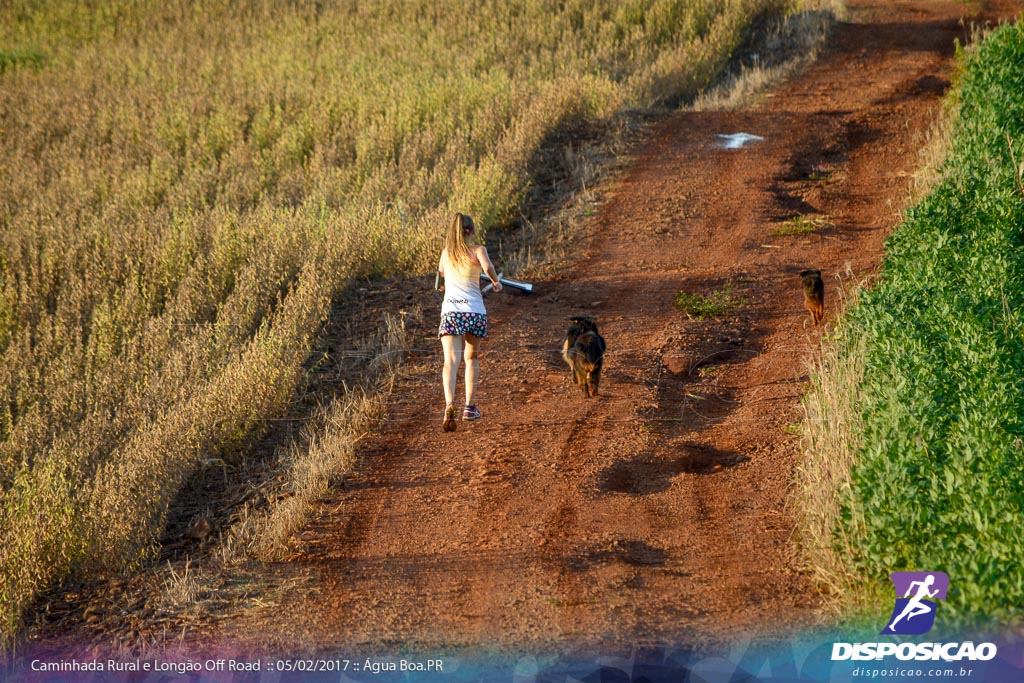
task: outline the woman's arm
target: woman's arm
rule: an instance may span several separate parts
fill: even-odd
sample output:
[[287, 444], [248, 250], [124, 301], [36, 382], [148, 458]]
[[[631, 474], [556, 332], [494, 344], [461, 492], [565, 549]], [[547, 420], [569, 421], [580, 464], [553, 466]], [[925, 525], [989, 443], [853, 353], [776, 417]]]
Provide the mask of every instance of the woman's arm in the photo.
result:
[[477, 258], [482, 269], [491, 281], [493, 286], [493, 291], [497, 292], [501, 291], [502, 287], [497, 274], [484, 246], [481, 245], [477, 247]]

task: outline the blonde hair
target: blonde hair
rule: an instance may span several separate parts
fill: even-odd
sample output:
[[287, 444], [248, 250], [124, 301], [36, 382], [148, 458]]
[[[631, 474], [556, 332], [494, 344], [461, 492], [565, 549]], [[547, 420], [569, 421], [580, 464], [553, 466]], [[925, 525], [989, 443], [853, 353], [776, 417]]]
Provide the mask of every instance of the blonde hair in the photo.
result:
[[455, 267], [470, 268], [473, 263], [473, 258], [466, 240], [466, 235], [472, 235], [475, 231], [475, 224], [470, 216], [457, 213], [450, 225], [446, 235], [445, 246], [449, 260]]

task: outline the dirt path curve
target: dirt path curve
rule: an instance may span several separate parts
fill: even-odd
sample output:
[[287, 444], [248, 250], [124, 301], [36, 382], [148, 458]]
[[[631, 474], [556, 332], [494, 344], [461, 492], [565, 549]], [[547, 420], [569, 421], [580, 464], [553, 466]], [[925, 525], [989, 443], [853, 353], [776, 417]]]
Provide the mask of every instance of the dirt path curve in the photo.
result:
[[[805, 359], [819, 339], [803, 308], [799, 270], [820, 267], [832, 292], [839, 273], [867, 274], [879, 264], [883, 240], [898, 219], [924, 136], [949, 83], [953, 43], [965, 5], [953, 1], [852, 2], [851, 22], [838, 25], [830, 49], [819, 62], [745, 111], [677, 114], [660, 126], [617, 182], [603, 190], [606, 200], [590, 228], [596, 235], [587, 252], [561, 281], [540, 282], [531, 298], [504, 293], [488, 299], [493, 331], [482, 358], [481, 421], [441, 433], [440, 354], [410, 362], [397, 387], [388, 424], [368, 445], [361, 470], [325, 500], [302, 537], [308, 551], [287, 570], [316, 578], [313, 593], [220, 626], [222, 644], [296, 653], [320, 650], [367, 652], [399, 644], [415, 648], [597, 648], [648, 642], [707, 643], [746, 631], [813, 622], [817, 600], [792, 550], [793, 517], [786, 504], [795, 460]], [[572, 388], [556, 354], [570, 314], [596, 314], [609, 349], [600, 399], [586, 402]], [[736, 312], [710, 321], [690, 320], [672, 304], [678, 290], [703, 294], [727, 284], [745, 302]], [[824, 217], [814, 234], [777, 235], [784, 221], [798, 214]], [[765, 141], [737, 151], [716, 147], [716, 133], [759, 134]], [[424, 330], [417, 347], [440, 348], [431, 330]], [[835, 297], [826, 302], [829, 320], [838, 310]]]

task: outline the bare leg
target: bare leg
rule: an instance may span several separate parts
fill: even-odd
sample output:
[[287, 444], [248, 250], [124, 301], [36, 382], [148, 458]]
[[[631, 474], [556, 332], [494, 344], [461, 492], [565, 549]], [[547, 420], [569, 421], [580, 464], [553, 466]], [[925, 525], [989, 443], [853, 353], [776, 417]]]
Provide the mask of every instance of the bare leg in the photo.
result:
[[479, 361], [476, 356], [477, 348], [478, 350], [479, 339], [473, 335], [467, 334], [465, 340], [464, 358], [466, 363], [465, 379], [466, 401], [467, 406], [475, 405], [474, 398], [479, 376]]
[[[444, 355], [443, 383], [446, 405], [453, 405], [455, 401], [455, 392], [457, 381], [457, 375], [463, 351], [465, 337], [459, 335], [444, 335], [441, 339]], [[467, 381], [468, 379], [468, 367], [467, 369]]]
[[895, 618], [889, 626], [889, 630], [894, 630], [894, 628], [897, 623], [905, 618], [908, 620], [916, 616], [930, 612], [931, 609], [919, 603], [909, 602], [899, 616]]

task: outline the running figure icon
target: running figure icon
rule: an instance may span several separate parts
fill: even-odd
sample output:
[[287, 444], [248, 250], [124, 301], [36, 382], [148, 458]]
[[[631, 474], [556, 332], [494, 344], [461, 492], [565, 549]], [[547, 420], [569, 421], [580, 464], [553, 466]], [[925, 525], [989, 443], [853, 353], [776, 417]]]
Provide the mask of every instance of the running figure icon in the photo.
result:
[[916, 616], [927, 614], [933, 611], [934, 607], [923, 602], [924, 597], [933, 598], [938, 594], [938, 590], [933, 591], [929, 591], [929, 587], [933, 585], [935, 581], [934, 575], [929, 574], [924, 581], [919, 581], [911, 582], [908, 590], [913, 591], [915, 586], [917, 586], [917, 592], [907, 603], [901, 614], [889, 624], [888, 629], [894, 631], [897, 623], [905, 617], [908, 621]]
[[938, 601], [945, 599], [949, 586], [948, 576], [942, 572], [897, 572], [890, 575], [897, 595], [891, 619], [882, 634], [922, 634], [931, 629], [934, 624]]

